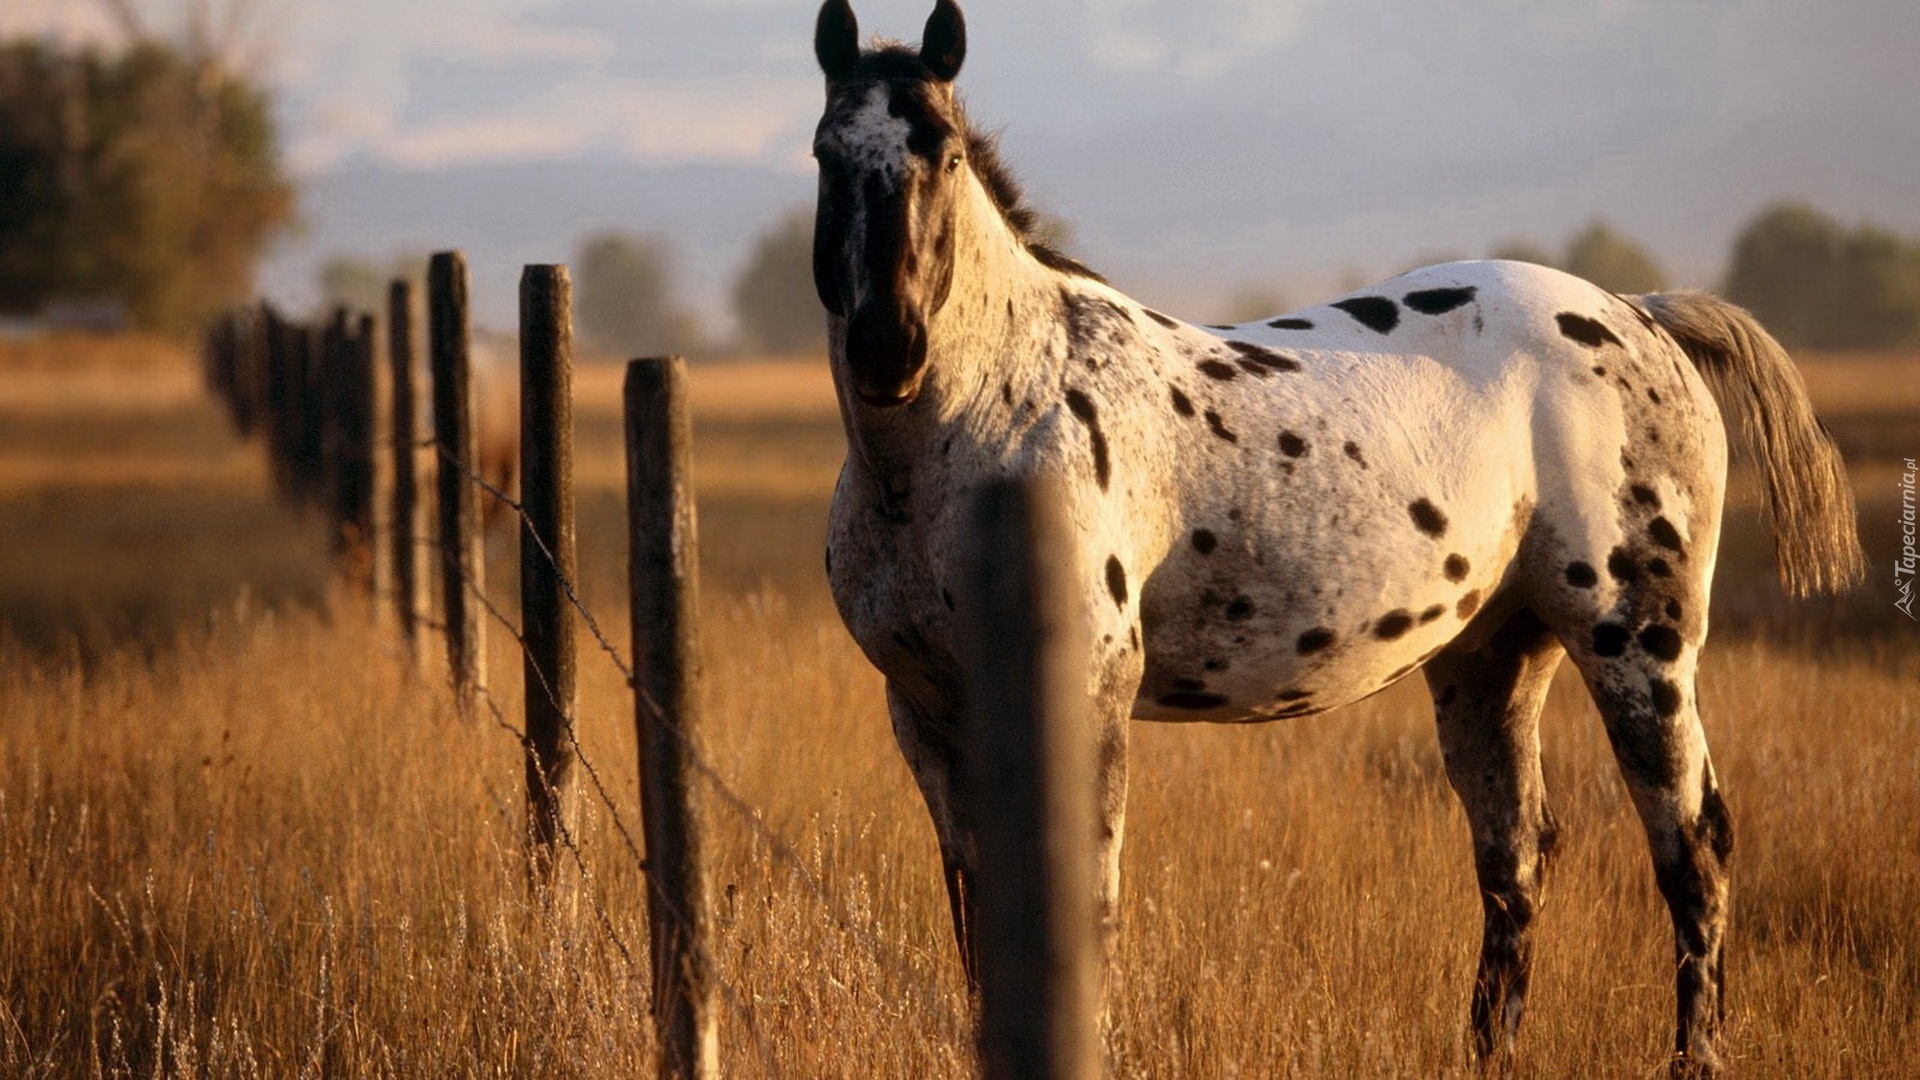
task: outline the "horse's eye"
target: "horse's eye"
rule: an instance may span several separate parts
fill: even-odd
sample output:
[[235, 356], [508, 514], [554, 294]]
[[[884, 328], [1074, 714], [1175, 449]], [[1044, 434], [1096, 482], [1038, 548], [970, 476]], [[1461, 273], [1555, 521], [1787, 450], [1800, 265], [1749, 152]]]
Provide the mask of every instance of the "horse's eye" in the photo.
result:
[[950, 172], [957, 171], [962, 164], [963, 158], [960, 153], [955, 152], [949, 156], [946, 162], [946, 169]]

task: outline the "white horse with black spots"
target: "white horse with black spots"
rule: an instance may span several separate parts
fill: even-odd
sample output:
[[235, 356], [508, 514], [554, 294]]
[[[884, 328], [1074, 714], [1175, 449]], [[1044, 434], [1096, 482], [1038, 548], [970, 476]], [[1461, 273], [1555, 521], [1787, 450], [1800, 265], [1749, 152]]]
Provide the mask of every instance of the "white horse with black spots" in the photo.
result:
[[952, 0], [938, 0], [920, 47], [862, 48], [849, 4], [827, 0], [815, 30], [827, 99], [814, 144], [820, 179], [813, 264], [850, 451], [833, 498], [828, 555], [830, 585], [848, 629], [885, 677], [894, 730], [938, 830], [957, 938], [971, 979], [973, 844], [956, 798], [962, 679], [954, 642], [970, 496], [989, 480], [1043, 473], [1063, 481], [1092, 650], [1089, 693], [1097, 718], [1102, 899], [1110, 948], [1125, 807], [1127, 720], [1241, 722], [1303, 716], [1353, 703], [1418, 670], [1432, 690], [1446, 770], [1470, 821], [1485, 929], [1470, 1010], [1474, 1049], [1490, 1056], [1516, 1033], [1531, 970], [1530, 930], [1556, 831], [1542, 782], [1537, 721], [1555, 667], [1570, 655], [1597, 705], [1642, 823], [1677, 936], [1676, 1071], [1714, 1072], [1724, 1006], [1721, 969], [1732, 831], [1696, 711], [1694, 683], [1722, 514], [1727, 440], [1717, 399], [1743, 418], [1765, 479], [1783, 577], [1798, 592], [1839, 587], [1858, 577], [1861, 561], [1845, 473], [1785, 352], [1743, 311], [1704, 294], [1621, 297], [1554, 270], [1515, 262], [1459, 262], [1414, 271], [1322, 306], [1243, 326], [1200, 328], [1150, 310], [1040, 243], [990, 140], [970, 129], [952, 88], [964, 56], [964, 22]]

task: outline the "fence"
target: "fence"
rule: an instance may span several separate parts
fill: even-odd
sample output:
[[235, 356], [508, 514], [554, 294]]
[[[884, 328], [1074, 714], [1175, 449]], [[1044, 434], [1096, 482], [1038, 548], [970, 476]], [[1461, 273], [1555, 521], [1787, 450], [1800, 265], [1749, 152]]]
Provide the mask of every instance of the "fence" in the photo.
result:
[[[900, 952], [847, 917], [789, 840], [711, 766], [701, 740], [696, 517], [688, 467], [692, 440], [683, 361], [632, 360], [624, 383], [632, 662], [608, 637], [577, 591], [571, 433], [571, 285], [564, 266], [527, 266], [522, 279], [520, 498], [477, 468], [466, 262], [449, 251], [429, 263], [426, 325], [431, 376], [432, 436], [416, 435], [416, 297], [398, 280], [388, 294], [386, 364], [380, 364], [375, 317], [338, 311], [321, 327], [291, 322], [266, 305], [231, 314], [210, 329], [205, 348], [207, 383], [226, 403], [235, 428], [266, 446], [279, 493], [325, 517], [343, 579], [370, 595], [390, 597], [398, 633], [416, 651], [425, 629], [441, 633], [460, 715], [486, 718], [520, 742], [526, 763], [528, 880], [548, 900], [564, 889], [562, 865], [592, 884], [570, 812], [582, 774], [646, 881], [652, 1002], [664, 1079], [720, 1076], [719, 1004], [736, 1013], [770, 1074], [780, 1070], [736, 991], [716, 968], [704, 855], [709, 815], [733, 814], [878, 963]], [[1093, 897], [1091, 749], [1083, 716], [1085, 644], [1075, 635], [1059, 499], [1017, 487], [988, 491], [978, 505], [981, 545], [969, 574], [981, 602], [966, 630], [971, 714], [970, 774], [996, 782], [964, 793], [977, 818], [982, 865], [980, 1054], [987, 1077], [1091, 1077], [1099, 1072]], [[643, 855], [625, 816], [574, 731], [577, 625], [632, 688], [640, 752]], [[484, 588], [479, 505], [483, 497], [519, 521], [521, 624], [516, 628]], [[525, 714], [517, 727], [490, 693], [484, 661], [488, 625], [507, 634], [522, 650]], [[420, 491], [425, 467], [433, 470], [441, 619], [425, 613]], [[590, 888], [593, 917], [624, 958], [633, 955]]]

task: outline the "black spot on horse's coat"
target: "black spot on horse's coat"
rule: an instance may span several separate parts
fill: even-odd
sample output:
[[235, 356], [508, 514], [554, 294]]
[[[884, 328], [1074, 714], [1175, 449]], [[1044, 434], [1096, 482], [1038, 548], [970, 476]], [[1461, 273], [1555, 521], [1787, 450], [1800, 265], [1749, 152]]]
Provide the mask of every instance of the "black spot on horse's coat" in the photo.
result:
[[1232, 331], [1237, 329], [1237, 325], [1229, 324], [1208, 324], [1208, 328], [1217, 331]]
[[1673, 524], [1664, 516], [1654, 518], [1649, 524], [1648, 532], [1652, 539], [1663, 547], [1676, 552], [1684, 550], [1681, 538]]
[[1262, 368], [1285, 372], [1299, 371], [1301, 366], [1298, 360], [1248, 342], [1231, 340], [1224, 343], [1230, 348], [1237, 352], [1246, 360]]
[[1606, 326], [1597, 320], [1571, 312], [1564, 312], [1556, 315], [1556, 321], [1563, 335], [1587, 347], [1598, 348], [1605, 344], [1620, 346], [1625, 344]]
[[1596, 376], [1605, 377], [1607, 373], [1607, 369], [1605, 367], [1596, 365], [1591, 370]]
[[1378, 619], [1374, 629], [1374, 636], [1382, 640], [1394, 640], [1404, 635], [1413, 625], [1413, 616], [1404, 609], [1397, 609]]
[[1171, 397], [1174, 409], [1180, 416], [1190, 418], [1195, 415], [1195, 408], [1190, 398], [1181, 390], [1177, 387], [1170, 387]]
[[1279, 692], [1276, 696], [1277, 700], [1285, 702], [1293, 702], [1307, 699], [1312, 696], [1310, 691], [1299, 689], [1287, 689]]
[[1144, 313], [1155, 322], [1168, 329], [1176, 329], [1180, 326], [1179, 322], [1152, 309], [1143, 309]]
[[1679, 711], [1682, 701], [1682, 696], [1678, 687], [1672, 682], [1665, 679], [1657, 678], [1651, 681], [1650, 688], [1651, 703], [1660, 717], [1671, 717]]
[[1614, 579], [1623, 583], [1631, 583], [1639, 579], [1639, 568], [1623, 548], [1616, 547], [1610, 553], [1607, 562], [1608, 572]]
[[1462, 581], [1470, 571], [1470, 562], [1463, 556], [1456, 553], [1448, 555], [1443, 564], [1443, 572], [1448, 580], [1456, 582]]
[[1217, 693], [1205, 692], [1179, 691], [1160, 696], [1157, 700], [1160, 704], [1167, 707], [1197, 710], [1203, 710], [1217, 708], [1226, 704], [1229, 699]]
[[1129, 639], [1130, 645], [1133, 651], [1139, 651], [1141, 647], [1138, 628], [1130, 628], [1129, 633]]
[[1278, 437], [1278, 446], [1283, 453], [1290, 457], [1298, 458], [1308, 452], [1309, 446], [1305, 441], [1291, 431], [1282, 431]]
[[1448, 523], [1445, 515], [1426, 498], [1421, 498], [1408, 505], [1408, 510], [1415, 525], [1422, 532], [1437, 539], [1445, 535]]
[[1128, 596], [1128, 585], [1124, 569], [1116, 556], [1110, 556], [1105, 565], [1106, 581], [1110, 592], [1117, 606], [1124, 609]]
[[1214, 658], [1203, 661], [1203, 669], [1209, 672], [1217, 672], [1226, 670], [1230, 663], [1224, 659]]
[[1478, 290], [1474, 286], [1449, 288], [1437, 288], [1410, 292], [1403, 297], [1403, 302], [1415, 311], [1429, 315], [1439, 315], [1465, 305], [1473, 300]]
[[1666, 578], [1671, 577], [1671, 567], [1664, 559], [1655, 558], [1648, 561], [1647, 568], [1655, 577]]
[[1013, 403], [1013, 392], [1010, 382], [1003, 382], [1001, 390], [1001, 394], [1004, 404], [1011, 407]]
[[1300, 330], [1310, 330], [1314, 328], [1314, 323], [1310, 320], [1302, 318], [1278, 318], [1265, 323], [1269, 327], [1277, 329]]
[[1088, 428], [1096, 479], [1102, 491], [1108, 490], [1111, 470], [1107, 441], [1099, 424], [1096, 409], [1090, 398], [1079, 389], [1067, 389], [1065, 399], [1070, 412]]
[[1481, 604], [1481, 593], [1477, 590], [1471, 590], [1460, 598], [1456, 605], [1456, 616], [1463, 620], [1469, 619], [1479, 608]]
[[1681, 637], [1674, 628], [1654, 623], [1644, 628], [1637, 637], [1641, 646], [1649, 655], [1666, 662], [1671, 662], [1679, 656], [1682, 646]]
[[1400, 318], [1398, 304], [1386, 297], [1364, 296], [1351, 298], [1335, 302], [1331, 306], [1345, 311], [1357, 321], [1378, 333], [1387, 334], [1397, 327]]
[[1662, 400], [1657, 390], [1649, 385], [1646, 391], [1648, 397], [1652, 403], [1657, 405], [1662, 404]]
[[1206, 683], [1202, 680], [1190, 678], [1177, 678], [1171, 681], [1172, 689], [1179, 691], [1200, 691], [1206, 689]]
[[1708, 837], [1709, 843], [1717, 859], [1724, 865], [1730, 857], [1734, 847], [1734, 835], [1730, 817], [1719, 791], [1708, 782], [1704, 787], [1698, 824], [1698, 829]]
[[1208, 529], [1195, 529], [1191, 536], [1191, 544], [1197, 552], [1203, 555], [1210, 554], [1217, 546], [1217, 536]]
[[1643, 485], [1631, 485], [1630, 492], [1635, 502], [1644, 505], [1650, 506], [1656, 510], [1660, 508], [1661, 502], [1657, 493], [1650, 488]]
[[1227, 606], [1225, 610], [1225, 617], [1230, 621], [1244, 621], [1254, 613], [1255, 606], [1252, 600], [1244, 595], [1238, 595]]
[[1369, 467], [1365, 460], [1360, 447], [1355, 442], [1349, 441], [1344, 444], [1343, 448], [1345, 455], [1365, 469]]
[[1336, 637], [1334, 631], [1325, 627], [1317, 627], [1301, 633], [1296, 642], [1297, 652], [1302, 655], [1318, 652], [1333, 644]]
[[1197, 364], [1198, 370], [1211, 378], [1221, 381], [1230, 381], [1237, 377], [1239, 371], [1235, 366], [1216, 359], [1206, 359]]
[[1627, 627], [1616, 623], [1600, 623], [1594, 627], [1592, 649], [1596, 656], [1612, 658], [1622, 656], [1630, 639], [1630, 633]]
[[1419, 617], [1419, 624], [1425, 625], [1437, 620], [1445, 614], [1445, 604], [1435, 604], [1424, 610]]
[[1204, 415], [1210, 429], [1214, 435], [1230, 443], [1237, 443], [1238, 439], [1236, 434], [1226, 427], [1218, 413], [1212, 410], [1207, 410]]
[[1676, 599], [1670, 599], [1666, 602], [1664, 610], [1668, 618], [1676, 620], [1681, 619], [1683, 609], [1681, 603]]
[[955, 600], [949, 589], [943, 587], [941, 591], [942, 600], [946, 608], [950, 611], [956, 610]]
[[1578, 588], [1590, 588], [1596, 585], [1598, 578], [1594, 567], [1583, 561], [1575, 561], [1568, 564], [1565, 573], [1568, 584]]

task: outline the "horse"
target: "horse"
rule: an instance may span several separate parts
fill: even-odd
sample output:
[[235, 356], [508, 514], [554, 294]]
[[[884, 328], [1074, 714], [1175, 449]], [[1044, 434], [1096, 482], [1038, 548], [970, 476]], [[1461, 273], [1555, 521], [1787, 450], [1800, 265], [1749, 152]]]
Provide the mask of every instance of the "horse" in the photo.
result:
[[1456, 262], [1418, 269], [1316, 307], [1236, 326], [1198, 327], [1142, 305], [1036, 238], [1032, 213], [990, 139], [970, 125], [953, 87], [965, 56], [965, 20], [953, 0], [937, 0], [918, 48], [882, 42], [864, 50], [848, 0], [826, 0], [814, 31], [826, 102], [813, 142], [819, 184], [812, 264], [849, 451], [833, 495], [826, 562], [831, 591], [849, 632], [884, 677], [892, 728], [935, 825], [961, 962], [973, 986], [976, 855], [960, 790], [962, 679], [956, 635], [972, 494], [991, 481], [1043, 475], [1057, 482], [1072, 531], [1075, 610], [1089, 632], [1089, 695], [1097, 739], [1099, 897], [1110, 966], [1125, 812], [1128, 719], [1250, 723], [1335, 710], [1420, 671], [1431, 693], [1446, 773], [1466, 812], [1483, 910], [1483, 938], [1470, 1001], [1470, 1050], [1483, 1061], [1512, 1044], [1520, 1025], [1533, 959], [1531, 930], [1558, 830], [1543, 787], [1537, 720], [1557, 665], [1570, 657], [1599, 711], [1643, 829], [1676, 937], [1675, 1073], [1719, 1071], [1732, 822], [1704, 740], [1694, 689], [1723, 509], [1728, 443], [1722, 408], [1739, 419], [1764, 480], [1782, 578], [1793, 593], [1841, 589], [1862, 574], [1846, 471], [1788, 355], [1746, 311], [1701, 292], [1619, 296], [1557, 270], [1511, 261]]

